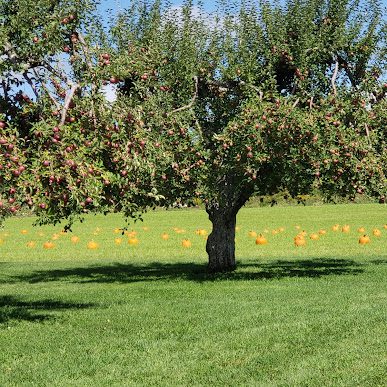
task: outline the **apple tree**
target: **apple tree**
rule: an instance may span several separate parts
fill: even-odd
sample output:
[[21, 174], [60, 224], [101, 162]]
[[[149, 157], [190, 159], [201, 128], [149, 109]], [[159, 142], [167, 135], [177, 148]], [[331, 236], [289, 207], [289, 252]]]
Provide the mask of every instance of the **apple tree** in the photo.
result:
[[[235, 226], [237, 213], [251, 196], [286, 191], [293, 195], [319, 190], [329, 199], [338, 194], [349, 198], [364, 194], [385, 201], [387, 156], [386, 149], [386, 28], [378, 2], [326, 1], [287, 1], [281, 5], [264, 1], [250, 1], [235, 5], [220, 1], [216, 12], [210, 14], [189, 0], [179, 10], [162, 1], [133, 1], [129, 8], [111, 19], [108, 29], [100, 23], [91, 1], [21, 1], [9, 2], [0, 0], [0, 73], [2, 84], [0, 91], [0, 216], [10, 215], [27, 205], [39, 215], [42, 223], [66, 219], [70, 222], [88, 212], [122, 211], [130, 219], [148, 208], [190, 202], [196, 197], [203, 200], [214, 228], [207, 241], [210, 271], [222, 271], [235, 269]], [[109, 102], [104, 96], [105, 89], [114, 90], [115, 98]], [[30, 96], [24, 92], [29, 85]]]

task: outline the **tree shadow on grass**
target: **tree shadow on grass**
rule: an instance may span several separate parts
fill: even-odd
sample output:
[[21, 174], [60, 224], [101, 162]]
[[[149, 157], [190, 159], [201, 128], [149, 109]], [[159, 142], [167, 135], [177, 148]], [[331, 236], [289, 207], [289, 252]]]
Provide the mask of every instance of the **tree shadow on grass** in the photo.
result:
[[371, 263], [375, 265], [382, 265], [387, 264], [387, 260], [384, 260], [380, 259], [378, 260], [374, 260], [368, 261]]
[[130, 263], [114, 263], [106, 265], [94, 265], [83, 267], [38, 271], [14, 277], [12, 282], [27, 282], [31, 283], [55, 281], [68, 281], [78, 283], [126, 283], [167, 280], [183, 280], [199, 282], [229, 280], [278, 280], [290, 277], [303, 277], [318, 278], [331, 275], [357, 275], [364, 271], [360, 264], [352, 260], [344, 259], [318, 258], [305, 260], [279, 260], [262, 263], [252, 261], [239, 263], [237, 271], [224, 273], [208, 273], [206, 265], [194, 263], [165, 263], [155, 262], [143, 265], [137, 265]]
[[62, 301], [46, 299], [39, 301], [25, 301], [10, 295], [0, 296], [0, 326], [12, 320], [21, 321], [39, 322], [53, 318], [54, 316], [46, 312], [53, 311], [76, 309], [83, 309], [92, 307], [95, 304], [76, 303], [62, 302]]

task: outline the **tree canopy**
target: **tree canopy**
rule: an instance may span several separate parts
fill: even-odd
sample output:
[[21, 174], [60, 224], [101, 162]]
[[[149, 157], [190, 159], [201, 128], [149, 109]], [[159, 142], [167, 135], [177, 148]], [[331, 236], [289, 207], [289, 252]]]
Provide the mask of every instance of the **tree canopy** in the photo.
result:
[[[102, 22], [92, 1], [28, 0], [0, 1], [0, 217], [9, 216], [27, 205], [38, 215], [41, 223], [54, 223], [65, 218], [70, 222], [88, 212], [122, 211], [129, 218], [135, 217], [148, 208], [203, 200], [214, 227], [207, 244], [211, 270], [226, 270], [235, 268], [235, 221], [237, 212], [252, 195], [287, 191], [292, 195], [319, 190], [327, 197], [365, 195], [385, 200], [387, 159], [386, 92], [386, 24], [379, 1], [348, 1], [287, 0], [283, 3], [265, 1], [219, 2], [216, 12], [209, 14], [198, 4], [188, 1], [178, 10], [165, 1], [133, 1], [127, 9], [111, 18], [107, 28]], [[109, 102], [103, 94], [107, 87], [115, 89], [116, 98]]]

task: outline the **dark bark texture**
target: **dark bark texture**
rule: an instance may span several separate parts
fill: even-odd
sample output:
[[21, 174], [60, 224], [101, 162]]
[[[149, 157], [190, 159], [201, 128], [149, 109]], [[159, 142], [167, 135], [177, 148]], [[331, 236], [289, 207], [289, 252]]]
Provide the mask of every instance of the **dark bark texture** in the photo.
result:
[[236, 216], [241, 207], [245, 204], [253, 192], [253, 185], [244, 186], [243, 189], [235, 190], [236, 182], [229, 176], [224, 183], [219, 185], [220, 191], [219, 196], [222, 200], [213, 200], [207, 204], [206, 209], [213, 227], [212, 231], [207, 240], [206, 249], [209, 260], [209, 265], [208, 267], [211, 272], [221, 272], [232, 271], [236, 269], [235, 246], [235, 238]]
[[231, 271], [236, 268], [235, 251], [235, 236], [236, 216], [236, 212], [221, 208], [217, 209], [207, 210], [210, 219], [213, 225], [213, 229], [207, 240], [206, 249], [209, 259], [209, 270], [212, 272], [218, 272]]

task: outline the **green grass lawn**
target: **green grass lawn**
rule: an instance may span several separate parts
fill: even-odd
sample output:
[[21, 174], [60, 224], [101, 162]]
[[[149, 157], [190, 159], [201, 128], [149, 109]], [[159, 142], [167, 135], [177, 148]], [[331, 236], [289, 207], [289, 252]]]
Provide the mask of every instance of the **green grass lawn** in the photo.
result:
[[[0, 386], [36, 385], [41, 386], [184, 385], [385, 386], [387, 378], [387, 230], [383, 228], [387, 221], [387, 206], [367, 204], [313, 207], [244, 208], [238, 216], [237, 248], [238, 268], [234, 273], [211, 275], [206, 273], [205, 238], [194, 233], [199, 227], [210, 231], [210, 224], [203, 210], [156, 211], [146, 215], [143, 222], [131, 226], [137, 233], [138, 245], [132, 246], [127, 243], [128, 236], [114, 233], [124, 222], [119, 215], [89, 217], [85, 223], [76, 225], [72, 234], [59, 235], [54, 249], [44, 249], [42, 244], [61, 232], [61, 227], [32, 228], [30, 218], [9, 219], [0, 233]], [[321, 229], [328, 231], [315, 242], [308, 238], [306, 247], [295, 248], [293, 241], [294, 235], [303, 230], [310, 234]], [[257, 246], [248, 235], [250, 230], [267, 235], [268, 245]], [[371, 238], [371, 244], [364, 246], [358, 245], [360, 225]], [[336, 224], [350, 224], [350, 233], [335, 232], [331, 229]], [[182, 238], [189, 238], [193, 246], [185, 250], [181, 245]], [[99, 249], [87, 250], [87, 243], [92, 240], [99, 244]], [[372, 236], [372, 229], [377, 227], [383, 234], [379, 237]], [[171, 237], [165, 241], [160, 238], [164, 231]], [[69, 238], [79, 236], [79, 243], [73, 244]], [[120, 245], [115, 245], [115, 238], [123, 238]], [[285, 229], [274, 236], [271, 230]], [[27, 247], [27, 242], [35, 242], [35, 247]], [[173, 228], [184, 229], [177, 234]]]

